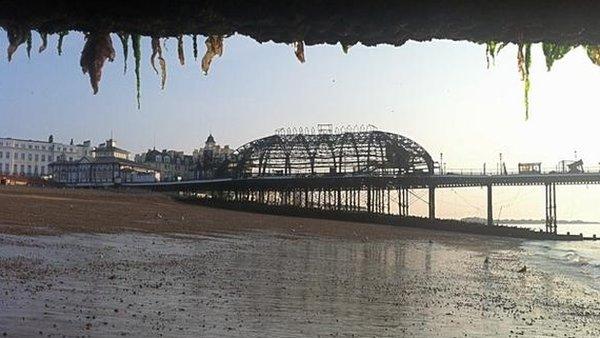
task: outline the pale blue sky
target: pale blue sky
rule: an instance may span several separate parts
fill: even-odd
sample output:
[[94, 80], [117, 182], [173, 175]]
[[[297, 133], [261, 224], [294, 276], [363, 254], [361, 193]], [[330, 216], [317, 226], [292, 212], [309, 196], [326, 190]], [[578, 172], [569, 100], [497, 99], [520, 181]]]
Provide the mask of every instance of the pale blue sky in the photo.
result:
[[[261, 44], [242, 36], [228, 37], [224, 43], [224, 55], [214, 60], [208, 76], [202, 75], [198, 62], [193, 62], [190, 38], [185, 39], [186, 66], [181, 67], [177, 59], [176, 39], [169, 39], [165, 52], [168, 70], [166, 89], [161, 91], [158, 77], [150, 67], [150, 40], [144, 38], [142, 54], [142, 109], [136, 107], [134, 65], [130, 48], [128, 72], [124, 77], [120, 41], [113, 36], [117, 59], [105, 65], [99, 93], [94, 97], [87, 77], [82, 74], [78, 63], [84, 39], [80, 33], [72, 33], [65, 38], [62, 57], [56, 54], [56, 37], [50, 37], [47, 51], [37, 54], [39, 39], [35, 33], [32, 59], [27, 59], [24, 45], [20, 47], [11, 63], [6, 58], [7, 39], [3, 33], [0, 43], [0, 136], [41, 139], [52, 133], [61, 141], [90, 139], [96, 144], [107, 138], [112, 130], [120, 145], [135, 152], [140, 152], [152, 146], [155, 137], [157, 148], [181, 149], [189, 152], [203, 142], [210, 130], [219, 143], [236, 147], [250, 140], [271, 134], [276, 128], [292, 126], [313, 126], [318, 123], [349, 124], [374, 124], [380, 129], [405, 135], [420, 143], [437, 159], [442, 151], [448, 168], [481, 168], [486, 161], [489, 169], [495, 168], [499, 152], [503, 152], [509, 170], [516, 169], [517, 162], [542, 161], [545, 167], [552, 167], [561, 159], [571, 159], [576, 149], [587, 165], [597, 166], [600, 159], [598, 128], [600, 81], [600, 68], [591, 63], [581, 48], [571, 52], [548, 73], [540, 46], [534, 46], [530, 97], [531, 119], [524, 121], [523, 88], [517, 71], [516, 46], [509, 46], [503, 49], [493, 68], [486, 69], [485, 46], [466, 42], [438, 41], [421, 43], [409, 42], [402, 47], [384, 46], [374, 47], [355, 46], [345, 55], [340, 46], [306, 46], [306, 63], [300, 65], [290, 45], [269, 43]], [[483, 208], [483, 192], [465, 192], [464, 199], [451, 192], [441, 199], [464, 206], [440, 211], [441, 215], [484, 214], [468, 204], [479, 203]], [[508, 213], [517, 217], [543, 217], [543, 205], [525, 206]], [[600, 219], [590, 207], [573, 216]], [[516, 191], [504, 194], [499, 192], [499, 199], [513, 200]], [[199, 38], [200, 57], [204, 52], [204, 38]], [[535, 201], [544, 197], [541, 189]]]

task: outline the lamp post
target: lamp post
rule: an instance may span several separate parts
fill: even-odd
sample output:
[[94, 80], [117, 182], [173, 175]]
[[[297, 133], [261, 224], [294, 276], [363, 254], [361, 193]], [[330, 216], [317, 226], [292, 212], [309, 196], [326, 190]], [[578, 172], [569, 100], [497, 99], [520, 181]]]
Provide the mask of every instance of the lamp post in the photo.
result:
[[501, 175], [502, 173], [502, 169], [503, 165], [502, 160], [502, 152], [499, 153], [499, 157], [498, 174]]

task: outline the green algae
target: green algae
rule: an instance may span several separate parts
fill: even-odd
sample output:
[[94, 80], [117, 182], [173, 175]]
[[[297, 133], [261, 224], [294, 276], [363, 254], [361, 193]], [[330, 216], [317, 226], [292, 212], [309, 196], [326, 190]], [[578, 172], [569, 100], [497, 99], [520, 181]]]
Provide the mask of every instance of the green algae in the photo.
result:
[[550, 43], [544, 42], [542, 45], [543, 52], [545, 56], [546, 65], [548, 71], [550, 71], [555, 61], [562, 59], [566, 54], [574, 48], [574, 46], [564, 45], [554, 43]]
[[140, 84], [141, 83], [140, 76], [141, 50], [141, 35], [137, 34], [132, 34], [132, 43], [134, 55], [135, 63], [136, 86], [137, 100], [137, 107], [139, 110], [141, 106], [140, 103], [140, 99], [141, 95], [140, 94], [141, 91]]
[[124, 60], [124, 63], [123, 68], [124, 66], [123, 74], [125, 75], [127, 72], [128, 49], [128, 42], [130, 34], [124, 33], [118, 33], [117, 35], [119, 38], [121, 42]]

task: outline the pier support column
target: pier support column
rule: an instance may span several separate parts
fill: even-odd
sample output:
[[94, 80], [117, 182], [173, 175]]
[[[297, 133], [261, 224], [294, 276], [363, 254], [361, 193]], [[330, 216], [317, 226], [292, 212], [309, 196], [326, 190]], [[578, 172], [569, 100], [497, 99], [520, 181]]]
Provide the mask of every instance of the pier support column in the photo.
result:
[[435, 186], [429, 186], [429, 200], [428, 198], [429, 206], [429, 218], [431, 219], [435, 219]]
[[404, 217], [409, 216], [409, 192], [408, 188], [401, 187], [398, 191], [399, 211], [399, 215]]
[[488, 183], [487, 188], [487, 225], [492, 227], [493, 223], [493, 208], [492, 189], [492, 185]]
[[556, 183], [548, 183], [545, 185], [546, 195], [546, 232], [557, 234], [557, 224], [556, 201]]
[[371, 186], [367, 186], [367, 196], [366, 207], [368, 213], [369, 211], [369, 214], [372, 210], [371, 204], [372, 206], [371, 195]]

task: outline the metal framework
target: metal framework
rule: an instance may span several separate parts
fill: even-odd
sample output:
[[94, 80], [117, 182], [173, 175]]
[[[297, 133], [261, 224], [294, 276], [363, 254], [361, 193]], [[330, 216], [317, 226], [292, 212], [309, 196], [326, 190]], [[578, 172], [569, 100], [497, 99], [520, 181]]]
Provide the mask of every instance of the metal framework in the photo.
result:
[[244, 145], [237, 150], [237, 160], [232, 171], [239, 177], [258, 176], [323, 175], [341, 174], [398, 175], [432, 175], [434, 171], [434, 164], [432, 159], [425, 149], [412, 140], [403, 136], [391, 133], [379, 131], [362, 131], [334, 134], [329, 133], [313, 134], [278, 134], [255, 140]]

